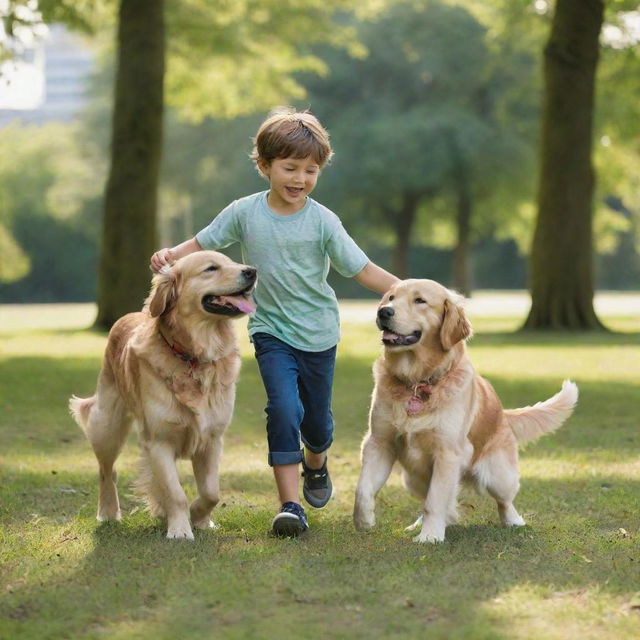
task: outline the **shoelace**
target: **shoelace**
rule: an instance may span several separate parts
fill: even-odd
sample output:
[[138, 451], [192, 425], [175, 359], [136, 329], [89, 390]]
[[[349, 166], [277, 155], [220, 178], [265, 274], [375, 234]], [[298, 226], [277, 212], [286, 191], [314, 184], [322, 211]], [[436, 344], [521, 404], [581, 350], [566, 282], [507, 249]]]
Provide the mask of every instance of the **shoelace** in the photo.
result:
[[306, 515], [303, 508], [299, 505], [292, 502], [288, 502], [283, 504], [281, 511], [282, 512], [290, 513], [298, 517], [305, 527], [308, 527]]
[[302, 474], [307, 481], [307, 485], [311, 488], [324, 488], [326, 484], [326, 479], [328, 475], [326, 470], [324, 471], [320, 470], [316, 471], [307, 470]]

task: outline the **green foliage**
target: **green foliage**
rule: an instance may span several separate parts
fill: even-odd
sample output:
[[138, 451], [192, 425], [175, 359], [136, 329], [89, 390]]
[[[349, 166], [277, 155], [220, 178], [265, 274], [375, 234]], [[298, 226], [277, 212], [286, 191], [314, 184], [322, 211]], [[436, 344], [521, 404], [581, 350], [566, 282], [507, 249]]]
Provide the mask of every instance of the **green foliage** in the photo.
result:
[[0, 254], [0, 280], [5, 283], [14, 282], [11, 286], [0, 286], [0, 296], [29, 301], [42, 295], [42, 300], [89, 300], [94, 292], [93, 277], [98, 223], [95, 204], [101, 190], [103, 163], [91, 155], [79, 137], [79, 129], [74, 125], [51, 124], [40, 127], [22, 127], [14, 124], [0, 129], [0, 147], [8, 151], [0, 155], [0, 223], [4, 249]]
[[[319, 192], [341, 197], [342, 210], [351, 212], [365, 224], [374, 216], [379, 224], [394, 224], [387, 213], [407, 190], [432, 200], [432, 204], [424, 210], [432, 221], [440, 215], [451, 221], [453, 190], [462, 164], [468, 167], [475, 206], [484, 203], [483, 218], [476, 226], [478, 233], [495, 227], [503, 212], [513, 215], [512, 201], [529, 197], [525, 189], [531, 186], [532, 140], [536, 130], [537, 102], [535, 91], [535, 65], [532, 53], [505, 45], [517, 37], [511, 31], [505, 41], [488, 35], [487, 28], [463, 7], [430, 1], [414, 2], [393, 2], [373, 19], [357, 24], [360, 39], [370, 52], [366, 58], [356, 61], [337, 51], [322, 52], [332, 71], [325, 79], [308, 78], [312, 107], [328, 124], [338, 145], [333, 172]], [[414, 242], [428, 238], [429, 225]], [[441, 207], [432, 198], [439, 196]]]
[[323, 43], [346, 48], [353, 54], [361, 50], [354, 36], [354, 30], [336, 19], [336, 12], [348, 9], [352, 3], [348, 0], [243, 0], [208, 2], [201, 0], [186, 2], [169, 2], [167, 7], [168, 49], [167, 95], [169, 104], [176, 107], [181, 116], [197, 123], [207, 116], [229, 118], [264, 111], [281, 102], [305, 97], [304, 87], [295, 79], [295, 74], [302, 72], [327, 73], [326, 65], [310, 50], [313, 45]]
[[30, 267], [29, 257], [17, 242], [5, 225], [0, 224], [0, 283], [17, 281], [24, 277], [29, 271]]

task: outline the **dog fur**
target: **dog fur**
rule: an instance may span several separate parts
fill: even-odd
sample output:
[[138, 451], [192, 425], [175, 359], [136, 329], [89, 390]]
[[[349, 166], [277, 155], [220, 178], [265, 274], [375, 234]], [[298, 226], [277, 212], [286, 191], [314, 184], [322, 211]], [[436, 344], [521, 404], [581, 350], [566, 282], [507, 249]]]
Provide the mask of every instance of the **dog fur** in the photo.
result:
[[[224, 255], [211, 251], [200, 251], [187, 256], [153, 278], [151, 291], [141, 312], [128, 314], [117, 321], [110, 331], [95, 395], [85, 399], [72, 396], [69, 405], [72, 415], [88, 437], [99, 463], [99, 483], [98, 520], [121, 520], [114, 465], [132, 424], [136, 423], [142, 452], [138, 485], [153, 515], [167, 517], [167, 537], [193, 539], [191, 523], [198, 528], [211, 527], [210, 513], [219, 499], [219, 467], [224, 433], [232, 417], [240, 359], [231, 319], [252, 311], [254, 307], [249, 297], [256, 278], [255, 269], [232, 261]], [[190, 505], [180, 484], [176, 463], [177, 458], [191, 459], [199, 496]]]
[[433, 281], [412, 279], [399, 282], [384, 296], [378, 309], [378, 326], [383, 332], [384, 353], [374, 364], [375, 383], [370, 414], [369, 428], [362, 445], [362, 467], [357, 487], [354, 510], [354, 525], [359, 530], [368, 530], [375, 525], [375, 497], [386, 481], [395, 462], [401, 463], [405, 487], [423, 502], [423, 513], [408, 530], [420, 529], [415, 542], [436, 542], [444, 540], [446, 526], [457, 521], [457, 497], [461, 479], [470, 480], [479, 492], [489, 494], [496, 500], [501, 521], [505, 526], [521, 526], [526, 524], [512, 503], [519, 489], [518, 446], [556, 429], [570, 416], [577, 401], [578, 389], [574, 383], [565, 381], [560, 392], [549, 399], [521, 409], [505, 410], [491, 384], [475, 372], [466, 352], [466, 341], [473, 331], [463, 309], [461, 296]]

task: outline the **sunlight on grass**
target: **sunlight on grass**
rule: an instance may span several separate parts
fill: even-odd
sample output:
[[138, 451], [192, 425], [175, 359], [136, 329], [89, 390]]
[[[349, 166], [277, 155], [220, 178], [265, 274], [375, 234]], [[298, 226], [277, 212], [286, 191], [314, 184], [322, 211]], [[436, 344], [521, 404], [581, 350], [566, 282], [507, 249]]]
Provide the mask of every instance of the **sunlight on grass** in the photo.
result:
[[[500, 526], [494, 501], [465, 488], [460, 495], [461, 524], [449, 527], [445, 544], [419, 546], [404, 529], [417, 515], [421, 506], [404, 491], [399, 471], [394, 471], [378, 499], [378, 527], [366, 534], [357, 534], [350, 523], [359, 468], [359, 445], [365, 430], [372, 385], [371, 367], [381, 348], [375, 322], [376, 301], [342, 303], [342, 333], [334, 388], [335, 442], [331, 450], [331, 469], [336, 493], [326, 510], [308, 510], [312, 531], [302, 540], [280, 541], [269, 536], [269, 525], [277, 506], [272, 476], [265, 460], [264, 393], [243, 319], [236, 324], [243, 361], [234, 418], [226, 436], [221, 475], [221, 500], [213, 516], [220, 530], [197, 532], [194, 543], [178, 544], [165, 540], [164, 523], [149, 516], [132, 488], [138, 449], [132, 433], [118, 461], [122, 523], [96, 524], [97, 466], [91, 448], [66, 411], [69, 394], [93, 394], [107, 335], [88, 329], [95, 315], [95, 305], [0, 305], [0, 562], [3, 570], [0, 597], [0, 636], [10, 638], [267, 638], [280, 636], [294, 616], [303, 620], [306, 638], [541, 638], [626, 640], [638, 637], [640, 622], [637, 573], [640, 526], [640, 434], [638, 430], [640, 371], [640, 315], [631, 313], [640, 298], [637, 294], [603, 295], [598, 303], [607, 325], [621, 332], [583, 335], [512, 333], [522, 322], [527, 300], [523, 293], [479, 292], [468, 304], [476, 334], [468, 348], [476, 368], [491, 381], [508, 408], [536, 403], [557, 392], [564, 377], [577, 380], [581, 394], [576, 414], [559, 430], [521, 452], [521, 490], [516, 502], [528, 525], [511, 531]], [[179, 461], [179, 472], [188, 497], [197, 493], [189, 462]]]

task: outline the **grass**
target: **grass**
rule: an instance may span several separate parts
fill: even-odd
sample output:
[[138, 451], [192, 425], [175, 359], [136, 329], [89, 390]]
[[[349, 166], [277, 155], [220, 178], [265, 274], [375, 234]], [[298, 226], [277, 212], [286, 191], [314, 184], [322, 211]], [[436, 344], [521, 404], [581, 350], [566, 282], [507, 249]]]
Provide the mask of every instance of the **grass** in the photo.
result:
[[[462, 522], [448, 530], [445, 544], [416, 546], [402, 528], [414, 520], [420, 506], [403, 490], [396, 472], [379, 496], [377, 529], [367, 534], [356, 533], [351, 526], [352, 499], [359, 469], [358, 446], [365, 429], [371, 385], [370, 365], [378, 352], [378, 335], [371, 321], [374, 303], [346, 303], [334, 394], [336, 437], [330, 464], [337, 494], [326, 510], [309, 512], [312, 529], [304, 539], [281, 541], [268, 536], [268, 527], [277, 505], [266, 457], [263, 418], [264, 394], [242, 325], [238, 326], [244, 360], [234, 420], [228, 432], [222, 472], [222, 501], [214, 513], [219, 531], [197, 532], [195, 543], [166, 541], [163, 524], [148, 517], [131, 488], [137, 451], [133, 435], [119, 462], [121, 500], [125, 516], [121, 524], [96, 524], [96, 461], [83, 435], [66, 413], [69, 394], [92, 394], [106, 336], [82, 329], [92, 319], [92, 305], [0, 306], [0, 638], [290, 638], [528, 638], [637, 638], [640, 633], [640, 409], [640, 327], [637, 316], [611, 309], [605, 320], [620, 333], [589, 335], [531, 335], [510, 333], [523, 318], [504, 312], [503, 299], [477, 297], [470, 311], [477, 332], [469, 348], [476, 367], [493, 382], [507, 407], [522, 406], [553, 395], [564, 378], [576, 379], [582, 393], [576, 415], [557, 433], [526, 449], [521, 456], [522, 488], [516, 503], [529, 525], [509, 531], [500, 527], [492, 501], [466, 490], [461, 495]], [[186, 462], [180, 469], [189, 496], [196, 490]]]

